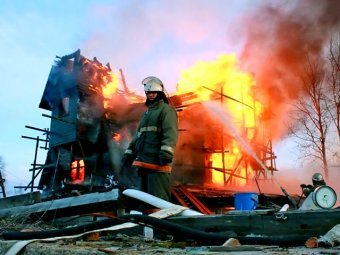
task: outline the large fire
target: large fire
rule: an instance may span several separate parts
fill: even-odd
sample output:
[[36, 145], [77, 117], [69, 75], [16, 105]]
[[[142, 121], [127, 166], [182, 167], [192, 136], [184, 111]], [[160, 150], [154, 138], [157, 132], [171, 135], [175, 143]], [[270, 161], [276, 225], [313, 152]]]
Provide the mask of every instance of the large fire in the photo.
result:
[[[195, 101], [220, 100], [221, 105], [229, 112], [232, 118], [233, 124], [239, 134], [248, 141], [254, 141], [257, 130], [256, 123], [261, 113], [262, 109], [261, 103], [254, 99], [254, 88], [255, 82], [251, 74], [243, 72], [237, 68], [237, 58], [233, 55], [221, 55], [216, 61], [206, 62], [199, 62], [191, 68], [184, 71], [178, 83], [177, 94], [193, 92], [198, 96], [192, 100]], [[235, 140], [224, 144], [222, 152], [211, 153], [209, 159], [212, 172], [212, 178], [211, 182], [218, 185], [224, 185], [227, 183], [239, 185], [245, 185], [248, 178], [253, 177], [253, 172], [250, 166], [241, 162], [244, 156], [240, 146]], [[231, 176], [238, 178], [231, 178]]]
[[[249, 73], [241, 71], [238, 67], [237, 59], [235, 55], [222, 55], [215, 61], [206, 62], [200, 61], [190, 68], [182, 72], [177, 87], [176, 95], [189, 95], [185, 102], [186, 105], [198, 103], [205, 101], [218, 101], [223, 108], [230, 114], [232, 120], [232, 124], [239, 135], [250, 144], [258, 140], [257, 135], [260, 133], [258, 121], [263, 109], [261, 103], [255, 99], [255, 82], [253, 76]], [[228, 131], [220, 124], [221, 128], [218, 132], [222, 135], [209, 138], [215, 140], [219, 139], [223, 141], [210, 141], [210, 143], [221, 144], [222, 147], [215, 151], [211, 150], [207, 153], [208, 160], [206, 165], [209, 169], [211, 178], [210, 182], [216, 185], [224, 185], [228, 184], [242, 186], [246, 185], [248, 179], [252, 178], [255, 175], [251, 165], [247, 160], [249, 158], [238, 142], [229, 134], [225, 135]], [[104, 101], [104, 108], [110, 108], [115, 111], [120, 110], [116, 103], [121, 99], [116, 95], [121, 95], [122, 90], [119, 90], [119, 77], [111, 72], [106, 84], [102, 89]], [[131, 93], [125, 89], [124, 100], [129, 104], [137, 102], [141, 102], [146, 99], [142, 97], [133, 98], [137, 95]], [[117, 140], [117, 135], [112, 139]]]

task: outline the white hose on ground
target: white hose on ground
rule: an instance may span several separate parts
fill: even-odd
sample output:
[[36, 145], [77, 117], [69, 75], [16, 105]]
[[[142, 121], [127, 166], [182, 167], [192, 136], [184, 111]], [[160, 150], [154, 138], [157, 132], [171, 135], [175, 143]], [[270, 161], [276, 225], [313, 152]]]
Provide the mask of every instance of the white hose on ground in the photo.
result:
[[[139, 200], [156, 207], [162, 209], [166, 209], [174, 206], [176, 205], [172, 203], [164, 200], [160, 198], [154, 196], [145, 192], [133, 189], [127, 189], [123, 191], [123, 194], [129, 197]], [[203, 215], [203, 214], [194, 210], [189, 209], [185, 209], [180, 215], [184, 216], [188, 216]]]

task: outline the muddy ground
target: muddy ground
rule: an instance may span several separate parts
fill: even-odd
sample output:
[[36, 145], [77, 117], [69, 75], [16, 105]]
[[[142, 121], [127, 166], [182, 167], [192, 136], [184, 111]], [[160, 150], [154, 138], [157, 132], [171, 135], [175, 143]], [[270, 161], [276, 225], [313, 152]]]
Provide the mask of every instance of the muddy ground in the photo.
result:
[[[13, 255], [17, 254], [24, 255], [31, 255], [35, 254], [44, 255], [74, 255], [111, 254], [124, 255], [175, 254], [222, 254], [237, 255], [250, 254], [259, 255], [263, 254], [282, 255], [317, 255], [319, 254], [340, 255], [340, 246], [330, 248], [322, 247], [315, 248], [299, 247], [289, 247], [250, 245], [242, 245], [237, 241], [229, 245], [211, 246], [200, 246], [193, 242], [182, 242], [174, 241], [173, 236], [169, 235], [156, 235], [152, 238], [145, 237], [145, 229], [142, 225], [128, 229], [110, 232], [101, 232], [76, 237], [64, 238], [52, 241], [46, 241], [38, 240], [28, 244], [18, 253], [11, 253], [7, 255]], [[68, 227], [67, 223], [81, 223], [71, 221], [64, 219], [59, 223], [56, 221], [52, 224], [41, 221], [28, 222], [24, 217], [18, 217], [4, 220], [0, 220], [0, 234], [7, 232], [32, 232], [53, 230]], [[0, 255], [5, 253], [15, 244], [21, 241], [9, 240], [4, 240], [0, 236]], [[93, 220], [92, 216], [87, 217], [81, 217], [81, 222]]]
[[[83, 238], [53, 241], [54, 242], [36, 241], [29, 244], [18, 254], [25, 255], [31, 255], [35, 254], [44, 255], [70, 255], [115, 254], [124, 255], [175, 254], [217, 254], [240, 255], [247, 254], [260, 255], [264, 254], [281, 255], [317, 255], [319, 254], [340, 255], [340, 247], [327, 248], [323, 247], [316, 248], [296, 247], [263, 246], [257, 245], [217, 246], [197, 246], [183, 242], [173, 242], [170, 240], [163, 241], [155, 239], [149, 239], [142, 236], [128, 236], [119, 234], [111, 238], [110, 242], [100, 237], [93, 241], [84, 241]], [[0, 241], [0, 254], [5, 254], [17, 241]]]

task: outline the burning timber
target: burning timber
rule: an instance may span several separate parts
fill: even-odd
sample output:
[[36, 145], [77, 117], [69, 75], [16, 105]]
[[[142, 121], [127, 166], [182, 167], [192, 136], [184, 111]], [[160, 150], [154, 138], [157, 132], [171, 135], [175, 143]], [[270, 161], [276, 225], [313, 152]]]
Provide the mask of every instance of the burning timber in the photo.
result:
[[[110, 220], [92, 221], [90, 228], [100, 231], [99, 227], [110, 227], [127, 221], [135, 224], [152, 226], [156, 232], [172, 234], [177, 240], [193, 240], [200, 244], [222, 244], [229, 238], [238, 238], [242, 244], [270, 244], [287, 245], [304, 244], [308, 238], [323, 235], [340, 222], [340, 208], [333, 208], [337, 199], [334, 190], [326, 185], [316, 189], [307, 197], [288, 194], [275, 179], [276, 166], [270, 138], [266, 136], [265, 127], [257, 118], [258, 126], [249, 126], [244, 119], [231, 124], [231, 120], [222, 117], [217, 121], [210, 112], [222, 116], [224, 111], [213, 105], [204, 105], [197, 92], [187, 92], [171, 96], [170, 101], [178, 112], [180, 128], [179, 140], [175, 155], [172, 176], [172, 202], [166, 202], [139, 191], [138, 177], [134, 169], [121, 169], [120, 160], [144, 110], [143, 98], [130, 91], [126, 84], [122, 70], [114, 73], [109, 64], [104, 65], [95, 58], [91, 60], [81, 55], [79, 50], [71, 54], [57, 58], [56, 64], [52, 66], [39, 107], [52, 113], [42, 115], [50, 119], [50, 128], [25, 127], [43, 134], [35, 137], [22, 136], [35, 142], [35, 156], [31, 167], [32, 178], [26, 186], [17, 187], [25, 190], [30, 189], [28, 194], [0, 199], [0, 218], [25, 217], [30, 220], [38, 218], [48, 221], [87, 214], [93, 216], [116, 217]], [[209, 101], [217, 101], [221, 105], [236, 104], [241, 106], [243, 117], [248, 110], [255, 117], [255, 103], [244, 102], [227, 95], [224, 90], [202, 86], [202, 90], [209, 92]], [[24, 239], [67, 234], [63, 231], [50, 233], [2, 234], [6, 239]], [[264, 194], [261, 190], [261, 180], [270, 180], [282, 190], [282, 195]], [[254, 179], [259, 192], [237, 192], [237, 186], [245, 186]], [[156, 210], [171, 210], [170, 214], [159, 219], [147, 213]], [[47, 151], [46, 161], [42, 164], [37, 162], [40, 149]], [[83, 226], [83, 230], [74, 228], [72, 234], [81, 234], [90, 226]], [[130, 214], [135, 210], [141, 211], [142, 215]], [[205, 120], [201, 118], [202, 114], [206, 115]]]
[[[52, 66], [39, 107], [51, 112], [51, 115], [42, 115], [51, 119], [50, 129], [44, 129], [27, 126], [27, 128], [42, 132], [45, 138], [25, 137], [36, 141], [36, 152], [41, 147], [47, 151], [45, 164], [38, 164], [35, 157], [31, 168], [32, 180], [27, 186], [21, 188], [33, 190], [37, 188], [46, 194], [50, 191], [80, 189], [87, 191], [97, 190], [114, 182], [124, 183], [128, 186], [139, 186], [134, 180], [139, 178], [133, 175], [134, 169], [121, 169], [120, 160], [144, 110], [144, 98], [133, 93], [127, 87], [122, 70], [114, 73], [109, 64], [103, 65], [95, 58], [91, 60], [82, 56], [79, 51], [57, 59], [56, 65]], [[253, 179], [267, 179], [276, 171], [275, 158], [270, 138], [265, 135], [264, 125], [254, 126], [253, 116], [257, 111], [250, 103], [241, 101], [227, 95], [223, 91], [202, 86], [202, 90], [209, 93], [210, 100], [218, 102], [224, 107], [240, 105], [241, 111], [237, 110], [237, 121], [233, 121], [238, 131], [227, 130], [222, 122], [214, 117], [215, 107], [208, 107], [202, 104], [203, 100], [198, 92], [187, 92], [171, 96], [170, 101], [178, 112], [180, 129], [178, 143], [173, 164], [172, 178], [174, 184], [187, 184], [208, 187], [217, 185], [225, 187], [245, 185]], [[243, 136], [251, 143], [250, 148], [242, 148], [239, 144]], [[246, 116], [252, 120], [239, 121], [239, 116]], [[40, 179], [36, 186], [36, 179], [39, 175]], [[207, 117], [202, 119], [202, 114]]]

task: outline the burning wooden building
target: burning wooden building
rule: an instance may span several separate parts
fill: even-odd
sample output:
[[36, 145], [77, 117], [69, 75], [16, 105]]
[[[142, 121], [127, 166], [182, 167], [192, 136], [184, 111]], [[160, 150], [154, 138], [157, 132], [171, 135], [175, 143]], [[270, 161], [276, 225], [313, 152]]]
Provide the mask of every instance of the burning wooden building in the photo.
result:
[[[275, 172], [275, 156], [272, 150], [270, 133], [266, 128], [262, 104], [256, 100], [252, 77], [247, 74], [230, 71], [230, 59], [222, 57], [220, 65], [204, 66], [200, 63], [191, 70], [184, 73], [178, 84], [176, 95], [169, 96], [169, 101], [177, 109], [179, 121], [179, 137], [172, 169], [172, 194], [173, 204], [132, 188], [121, 190], [119, 183], [130, 186], [138, 186], [138, 177], [134, 168], [122, 170], [120, 163], [122, 155], [137, 127], [141, 114], [145, 110], [144, 97], [130, 92], [124, 81], [123, 72], [114, 73], [108, 64], [104, 66], [95, 57], [92, 61], [82, 56], [79, 50], [74, 53], [57, 59], [56, 63], [52, 68], [39, 106], [52, 113], [46, 116], [51, 120], [50, 128], [44, 129], [25, 126], [38, 131], [42, 131], [46, 138], [24, 137], [37, 141], [32, 171], [32, 180], [26, 187], [32, 191], [37, 188], [48, 194], [42, 203], [39, 196], [32, 204], [33, 191], [27, 198], [30, 205], [9, 207], [8, 200], [4, 201], [5, 208], [0, 209], [0, 217], [7, 217], [12, 214], [38, 216], [45, 219], [90, 213], [107, 212], [118, 216], [126, 208], [131, 211], [142, 202], [157, 208], [180, 209], [178, 213], [190, 211], [185, 215], [171, 217], [165, 221], [174, 224], [167, 231], [177, 238], [183, 226], [189, 231], [183, 238], [192, 240], [209, 241], [225, 243], [226, 237], [236, 237], [243, 242], [286, 245], [294, 243], [303, 244], [309, 237], [322, 235], [339, 221], [339, 209], [330, 210], [336, 202], [336, 193], [329, 186], [320, 186], [307, 197], [306, 201], [315, 208], [310, 211], [298, 206], [301, 199], [293, 198], [280, 186], [285, 196], [274, 196], [261, 193], [258, 180], [268, 178]], [[237, 193], [248, 196], [246, 206], [237, 206], [236, 192], [238, 188], [246, 186], [253, 179], [257, 185], [261, 196], [255, 193]], [[150, 221], [145, 215], [125, 214], [125, 219], [135, 222], [154, 226], [157, 230], [164, 229], [164, 221]], [[46, 163], [41, 164], [37, 163], [37, 152], [41, 147], [47, 151]], [[323, 207], [314, 202], [316, 196], [328, 205]], [[41, 174], [39, 186], [34, 185], [35, 179]], [[291, 203], [297, 210], [287, 211]], [[325, 195], [324, 190], [328, 190], [332, 195]], [[255, 209], [260, 209], [255, 212], [243, 213]], [[127, 199], [135, 199], [129, 204]], [[180, 204], [185, 207], [179, 207], [174, 204]], [[10, 233], [6, 238], [13, 238]], [[55, 194], [59, 199], [53, 200]], [[320, 220], [315, 224], [316, 217]]]
[[[34, 188], [34, 179], [41, 172], [38, 189], [56, 190], [66, 187], [81, 187], [87, 190], [92, 190], [110, 185], [114, 182], [122, 180], [123, 176], [120, 166], [120, 160], [145, 108], [144, 103], [145, 98], [129, 91], [122, 72], [114, 73], [108, 64], [104, 65], [95, 58], [91, 60], [82, 56], [79, 50], [72, 54], [57, 58], [56, 64], [52, 66], [39, 108], [51, 111], [51, 115], [44, 115], [52, 120], [50, 128], [42, 130], [46, 135], [47, 154], [46, 163], [39, 165], [34, 159], [32, 180], [28, 187]], [[236, 78], [238, 84], [209, 77], [195, 85], [196, 81], [179, 82], [176, 95], [168, 97], [178, 112], [179, 122], [179, 139], [175, 155], [172, 176], [174, 185], [194, 185], [198, 187], [219, 187], [223, 189], [231, 189], [238, 185], [245, 185], [252, 179], [266, 178], [275, 171], [275, 156], [272, 150], [271, 141], [261, 122], [261, 106], [252, 96], [252, 77], [239, 74]], [[124, 175], [134, 175], [134, 170]]]
[[[115, 114], [111, 114], [105, 107], [106, 102], [105, 93], [108, 84], [116, 84], [116, 78], [112, 73], [109, 63], [105, 67], [96, 58], [90, 60], [82, 56], [79, 50], [74, 53], [57, 59], [56, 64], [52, 66], [44, 92], [39, 107], [51, 111], [51, 116], [45, 115], [51, 119], [50, 129], [47, 131], [49, 144], [46, 162], [44, 166], [36, 169], [43, 169], [38, 189], [59, 189], [65, 186], [71, 186], [86, 187], [90, 189], [107, 185], [109, 180], [114, 177], [117, 166], [113, 160], [120, 157], [120, 147], [112, 145], [120, 135], [117, 131], [121, 128], [121, 123], [118, 123], [119, 116], [113, 120], [112, 116], [117, 114], [122, 109], [115, 109]], [[128, 118], [130, 122], [133, 115], [137, 120], [138, 114], [131, 113]], [[126, 100], [117, 93], [116, 100]], [[110, 149], [114, 150], [114, 155], [110, 155]]]

